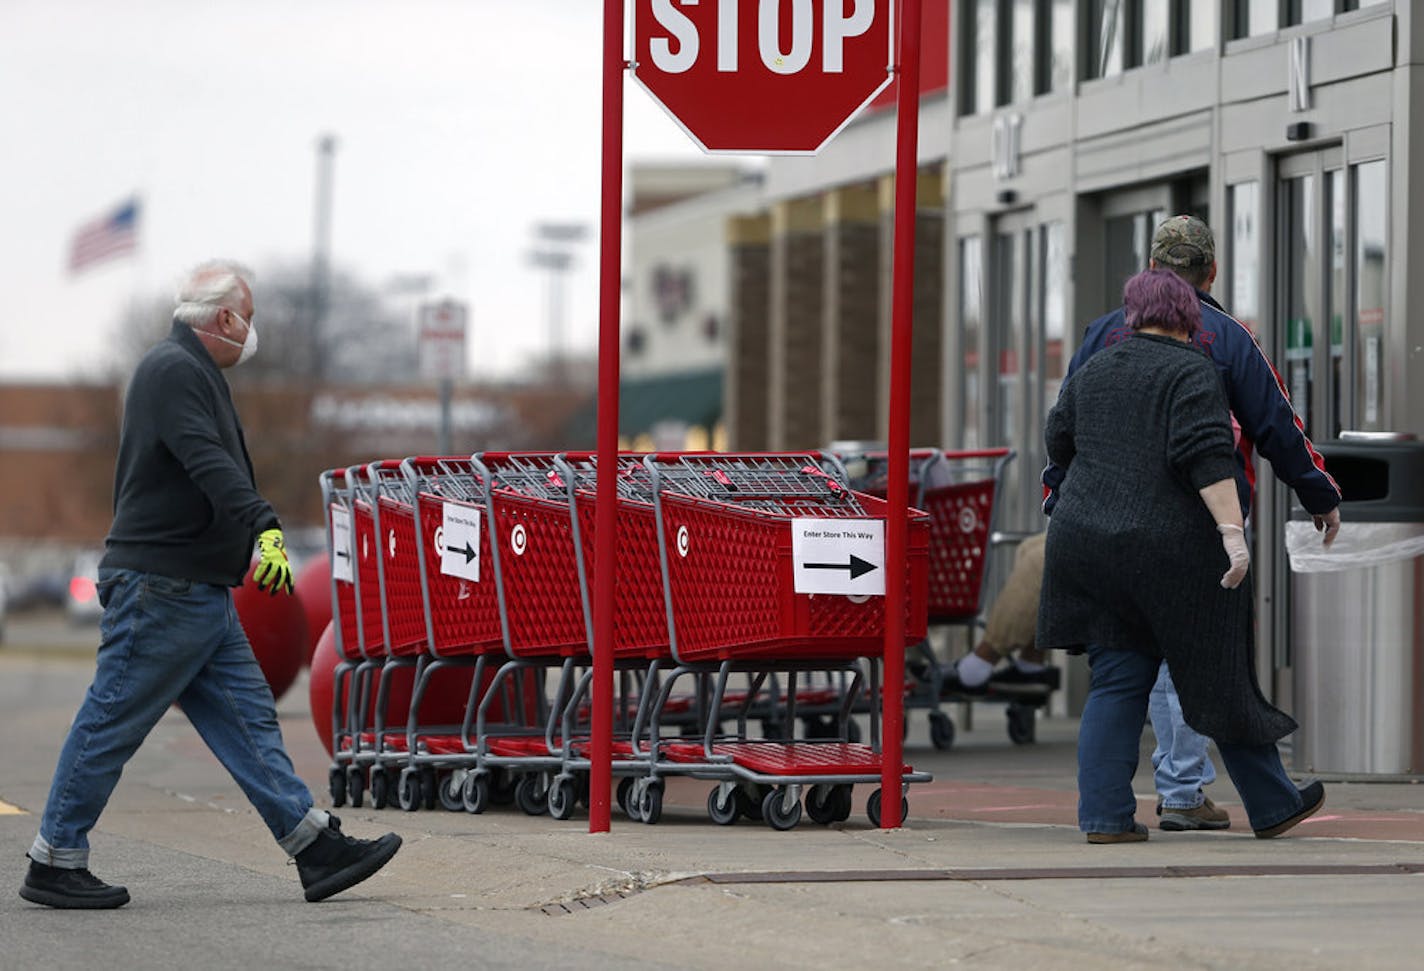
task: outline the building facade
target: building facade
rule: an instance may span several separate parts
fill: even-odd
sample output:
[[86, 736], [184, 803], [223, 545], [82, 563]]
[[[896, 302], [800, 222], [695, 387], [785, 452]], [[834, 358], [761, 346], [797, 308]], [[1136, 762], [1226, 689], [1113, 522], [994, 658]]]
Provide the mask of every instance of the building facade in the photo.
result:
[[[1311, 438], [1325, 442], [1348, 430], [1412, 433], [1424, 428], [1424, 380], [1424, 290], [1409, 287], [1424, 263], [1424, 189], [1408, 177], [1424, 122], [1424, 5], [1398, 0], [962, 0], [945, 17], [951, 66], [944, 90], [926, 89], [921, 108], [913, 443], [954, 448], [1007, 445], [1016, 449], [1000, 525], [1014, 530], [1041, 530], [1041, 427], [1085, 324], [1119, 304], [1123, 281], [1146, 265], [1150, 233], [1167, 214], [1192, 211], [1216, 232], [1218, 271], [1213, 294], [1254, 332], [1276, 367]], [[765, 412], [765, 419], [728, 423], [732, 447], [809, 447], [836, 438], [881, 438], [885, 426], [895, 117], [890, 111], [868, 113], [814, 158], [773, 158], [765, 169], [763, 231], [749, 235], [745, 214], [729, 221], [725, 236], [733, 264], [728, 413]], [[1285, 706], [1292, 702], [1290, 577], [1281, 539], [1293, 499], [1258, 462], [1256, 577], [1263, 685]]]

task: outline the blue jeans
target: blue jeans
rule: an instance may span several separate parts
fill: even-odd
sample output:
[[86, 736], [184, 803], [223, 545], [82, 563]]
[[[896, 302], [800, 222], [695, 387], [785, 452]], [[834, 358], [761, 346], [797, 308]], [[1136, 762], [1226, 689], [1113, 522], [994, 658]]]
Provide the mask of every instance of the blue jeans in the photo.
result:
[[36, 861], [60, 868], [88, 867], [88, 834], [102, 813], [125, 765], [168, 708], [176, 702], [215, 755], [235, 779], [284, 850], [293, 856], [312, 842], [327, 824], [327, 814], [313, 808], [312, 795], [295, 773], [279, 732], [274, 700], [237, 617], [229, 588], [125, 570], [101, 570], [98, 591], [104, 608], [95, 676], [64, 743], [37, 837], [28, 855]]
[[1165, 809], [1193, 809], [1205, 802], [1202, 787], [1216, 781], [1216, 770], [1208, 755], [1208, 740], [1185, 723], [1178, 698], [1167, 666], [1164, 661], [1150, 695], [1149, 714], [1156, 740], [1156, 747], [1152, 756], [1155, 786]]
[[[1091, 646], [1087, 649], [1091, 670], [1090, 689], [1081, 719], [1078, 740], [1079, 827], [1083, 832], [1108, 833], [1125, 832], [1134, 828], [1136, 803], [1132, 788], [1151, 690], [1159, 674], [1160, 660], [1144, 653]], [[1253, 830], [1267, 829], [1298, 813], [1304, 804], [1297, 788], [1286, 774], [1275, 745], [1241, 746], [1217, 742], [1222, 761], [1244, 805]]]

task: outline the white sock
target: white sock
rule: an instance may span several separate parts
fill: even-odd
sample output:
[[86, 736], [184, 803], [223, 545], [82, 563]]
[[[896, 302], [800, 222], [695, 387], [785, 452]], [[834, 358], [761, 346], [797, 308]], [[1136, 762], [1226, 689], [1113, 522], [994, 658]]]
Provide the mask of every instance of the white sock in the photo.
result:
[[1027, 661], [1015, 656], [1012, 660], [1014, 665], [1020, 672], [1028, 674], [1041, 672], [1045, 669], [1045, 665], [1041, 663]]
[[989, 679], [995, 665], [973, 653], [969, 653], [956, 662], [956, 672], [959, 680], [965, 687], [977, 687], [986, 683]]

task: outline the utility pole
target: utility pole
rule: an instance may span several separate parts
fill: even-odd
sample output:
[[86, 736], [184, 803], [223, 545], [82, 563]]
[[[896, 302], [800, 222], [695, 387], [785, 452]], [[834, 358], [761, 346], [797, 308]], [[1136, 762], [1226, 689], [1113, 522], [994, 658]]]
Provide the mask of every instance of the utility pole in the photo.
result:
[[567, 275], [574, 262], [573, 246], [584, 241], [589, 233], [587, 225], [580, 223], [540, 223], [535, 226], [535, 235], [539, 246], [528, 255], [534, 266], [550, 270], [548, 300], [548, 350], [550, 362], [550, 379], [556, 383], [565, 381], [564, 365], [566, 334], [564, 289]]
[[336, 137], [328, 132], [318, 139], [313, 245], [309, 301], [310, 305], [309, 336], [312, 353], [312, 375], [320, 384], [327, 375], [327, 364], [323, 333], [329, 297], [333, 179]]

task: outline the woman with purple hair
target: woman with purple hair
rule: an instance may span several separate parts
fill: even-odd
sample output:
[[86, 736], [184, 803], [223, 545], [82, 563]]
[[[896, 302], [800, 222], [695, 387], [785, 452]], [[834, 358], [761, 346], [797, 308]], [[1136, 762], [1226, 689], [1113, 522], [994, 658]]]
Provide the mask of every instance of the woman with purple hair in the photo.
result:
[[1297, 727], [1291, 718], [1268, 703], [1257, 685], [1253, 656], [1253, 599], [1247, 575], [1250, 560], [1235, 483], [1234, 440], [1225, 393], [1214, 363], [1191, 341], [1201, 322], [1200, 301], [1191, 286], [1169, 270], [1149, 270], [1130, 278], [1124, 289], [1125, 318], [1133, 336], [1094, 355], [1068, 379], [1046, 421], [1045, 438], [1049, 459], [1067, 472], [1048, 526], [1037, 641], [1041, 647], [1088, 652], [1092, 674], [1078, 739], [1079, 824], [1090, 843], [1144, 842], [1149, 834], [1134, 818], [1136, 800], [1131, 787], [1150, 696], [1162, 659], [1167, 661], [1188, 725], [1214, 739], [1258, 837], [1276, 837], [1319, 809], [1325, 795], [1319, 782], [1298, 790], [1284, 771], [1275, 743]]

